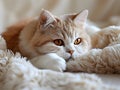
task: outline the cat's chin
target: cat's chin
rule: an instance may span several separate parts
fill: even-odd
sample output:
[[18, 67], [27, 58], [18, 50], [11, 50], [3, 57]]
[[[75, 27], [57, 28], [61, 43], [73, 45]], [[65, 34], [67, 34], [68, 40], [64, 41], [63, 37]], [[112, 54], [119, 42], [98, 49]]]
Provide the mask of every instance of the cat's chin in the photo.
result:
[[64, 59], [67, 61], [65, 62], [74, 61], [74, 59], [71, 55], [68, 59]]

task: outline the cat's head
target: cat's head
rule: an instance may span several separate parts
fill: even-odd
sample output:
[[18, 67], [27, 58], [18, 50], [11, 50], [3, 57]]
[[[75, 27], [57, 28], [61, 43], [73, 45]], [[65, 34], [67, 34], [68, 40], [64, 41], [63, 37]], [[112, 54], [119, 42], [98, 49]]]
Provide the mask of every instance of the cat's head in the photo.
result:
[[88, 11], [86, 10], [82, 11], [81, 13], [68, 15], [64, 15], [60, 17], [59, 18], [53, 15], [49, 12], [45, 10], [42, 10], [42, 11], [39, 18], [38, 23], [37, 31], [35, 35], [33, 40], [35, 40], [35, 47], [38, 53], [42, 54], [51, 53], [55, 53], [59, 56], [62, 57], [67, 60], [70, 58], [74, 58], [73, 59], [82, 54], [83, 54], [89, 50], [91, 46], [90, 42], [90, 38], [89, 37], [85, 31], [85, 25], [88, 13]]

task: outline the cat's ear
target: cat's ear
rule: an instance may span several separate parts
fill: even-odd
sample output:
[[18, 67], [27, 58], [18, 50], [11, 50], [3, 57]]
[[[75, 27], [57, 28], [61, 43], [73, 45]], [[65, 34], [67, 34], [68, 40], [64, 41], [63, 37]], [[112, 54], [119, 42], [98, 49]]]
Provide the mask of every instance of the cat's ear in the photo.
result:
[[88, 14], [88, 10], [83, 10], [82, 12], [78, 13], [74, 19], [73, 18], [73, 22], [77, 25], [79, 25], [83, 27], [84, 29], [85, 27], [85, 26], [87, 19]]
[[71, 14], [66, 14], [61, 16], [62, 19], [65, 20], [71, 19], [75, 24], [84, 28], [85, 26], [88, 14], [88, 10], [83, 10], [82, 12], [75, 14], [77, 13]]
[[55, 18], [49, 11], [42, 9], [39, 19], [39, 24], [43, 26], [44, 27], [45, 27], [51, 24], [56, 22], [56, 19]]

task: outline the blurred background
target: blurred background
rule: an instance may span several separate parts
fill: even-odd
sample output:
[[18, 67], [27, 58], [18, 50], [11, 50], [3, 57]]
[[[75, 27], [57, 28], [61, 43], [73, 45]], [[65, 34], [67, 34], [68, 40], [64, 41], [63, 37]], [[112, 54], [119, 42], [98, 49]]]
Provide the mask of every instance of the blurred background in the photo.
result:
[[104, 27], [110, 25], [120, 25], [120, 0], [0, 0], [0, 29], [3, 30], [4, 30], [4, 28], [22, 19], [24, 19], [30, 17], [38, 16], [39, 15], [42, 8], [46, 9], [50, 11], [54, 14], [58, 16], [63, 14], [70, 13], [75, 13], [79, 12], [84, 9], [88, 9], [89, 11], [89, 20], [90, 20], [96, 23], [101, 27]]

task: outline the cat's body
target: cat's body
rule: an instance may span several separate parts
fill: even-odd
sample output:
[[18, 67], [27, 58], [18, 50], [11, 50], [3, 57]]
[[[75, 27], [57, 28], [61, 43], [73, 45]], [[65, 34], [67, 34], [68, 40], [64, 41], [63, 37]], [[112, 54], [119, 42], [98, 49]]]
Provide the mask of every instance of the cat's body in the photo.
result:
[[39, 18], [31, 20], [27, 22], [24, 22], [24, 24], [19, 23], [19, 24], [14, 25], [7, 30], [6, 32], [2, 33], [2, 35], [5, 39], [7, 43], [8, 49], [10, 49], [14, 52], [19, 52], [24, 56], [28, 57], [34, 65], [40, 68], [53, 69], [51, 70], [61, 71], [66, 69], [66, 61], [70, 59], [74, 59], [80, 55], [81, 55], [87, 52], [91, 47], [91, 42], [89, 37], [85, 31], [84, 28], [84, 24], [86, 20], [87, 16], [87, 11], [83, 11], [82, 13], [78, 14], [69, 15], [65, 15], [59, 18], [55, 16], [53, 16], [50, 12], [43, 10]]
[[[109, 34], [107, 37], [104, 33], [104, 31], [100, 31], [97, 33], [93, 35], [88, 35], [86, 31], [85, 30], [85, 26], [87, 15], [87, 11], [83, 11], [82, 13], [78, 14], [69, 15], [65, 15], [59, 18], [56, 17], [51, 14], [50, 12], [43, 10], [41, 13], [40, 17], [38, 19], [34, 19], [27, 21], [29, 22], [24, 22], [24, 24], [20, 23], [8, 28], [8, 30], [1, 35], [5, 38], [5, 39], [7, 43], [8, 49], [10, 49], [14, 51], [15, 52], [19, 52], [24, 56], [28, 57], [35, 66], [39, 68], [50, 69], [58, 71], [62, 71], [66, 69], [66, 61], [73, 60], [74, 60], [80, 56], [84, 55], [87, 52], [92, 48], [103, 48], [107, 46], [111, 42], [108, 40]], [[117, 31], [113, 31], [114, 33], [119, 32], [120, 34], [119, 30]], [[116, 35], [118, 36], [119, 34], [117, 33]], [[74, 71], [73, 69], [72, 67], [72, 71]], [[103, 42], [104, 40], [104, 44]]]

